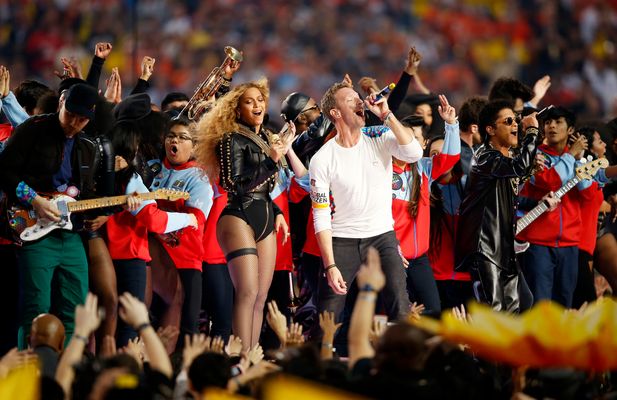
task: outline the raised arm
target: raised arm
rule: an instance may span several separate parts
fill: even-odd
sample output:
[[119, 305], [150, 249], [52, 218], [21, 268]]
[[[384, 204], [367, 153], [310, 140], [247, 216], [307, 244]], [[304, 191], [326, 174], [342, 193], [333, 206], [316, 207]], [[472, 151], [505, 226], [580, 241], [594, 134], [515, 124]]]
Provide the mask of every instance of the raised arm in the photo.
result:
[[95, 45], [95, 54], [92, 61], [86, 80], [90, 85], [98, 89], [100, 76], [102, 71], [102, 67], [106, 59], [109, 55], [112, 49], [111, 43], [104, 42], [100, 42]]
[[349, 348], [349, 368], [352, 369], [355, 364], [359, 359], [366, 358], [372, 358], [375, 353], [370, 341], [371, 326], [375, 310], [375, 305], [378, 293], [385, 285], [385, 276], [382, 270], [378, 251], [374, 248], [369, 248], [367, 255], [365, 264], [361, 266], [356, 278], [359, 289], [359, 293], [352, 314], [348, 336]]

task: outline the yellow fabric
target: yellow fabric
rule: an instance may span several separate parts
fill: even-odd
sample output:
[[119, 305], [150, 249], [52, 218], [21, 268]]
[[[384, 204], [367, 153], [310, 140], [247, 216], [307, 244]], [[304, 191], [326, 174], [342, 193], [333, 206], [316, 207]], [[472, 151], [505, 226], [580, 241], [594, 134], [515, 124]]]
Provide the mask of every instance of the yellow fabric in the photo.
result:
[[32, 362], [21, 367], [14, 369], [4, 378], [0, 380], [0, 399], [38, 400], [39, 396], [39, 370], [36, 362]]
[[457, 320], [451, 313], [444, 313], [441, 322], [432, 321], [422, 318], [414, 323], [423, 328], [440, 335], [448, 340], [469, 345], [471, 350], [479, 356], [492, 361], [505, 363], [516, 366], [545, 367], [573, 367], [588, 370], [600, 371], [617, 368], [617, 303], [609, 299], [601, 299], [581, 311], [567, 311], [558, 304], [547, 301], [538, 303], [534, 308], [519, 316], [496, 312], [486, 305], [470, 304], [469, 313], [473, 317], [469, 323]]
[[313, 400], [317, 399], [322, 400], [359, 399], [363, 399], [363, 397], [358, 396], [327, 387], [305, 381], [300, 379], [287, 376], [281, 376], [268, 382], [264, 389], [265, 399], [270, 400]]

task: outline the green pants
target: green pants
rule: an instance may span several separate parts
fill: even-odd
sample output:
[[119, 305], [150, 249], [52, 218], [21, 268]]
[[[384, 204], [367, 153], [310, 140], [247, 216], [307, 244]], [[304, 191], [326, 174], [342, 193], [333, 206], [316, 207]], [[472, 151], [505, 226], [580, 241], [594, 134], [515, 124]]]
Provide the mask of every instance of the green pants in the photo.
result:
[[69, 341], [74, 329], [74, 315], [75, 307], [79, 304], [84, 304], [88, 289], [88, 266], [85, 252], [79, 233], [63, 230], [56, 230], [36, 242], [24, 244], [17, 252], [20, 275], [22, 303], [22, 318], [18, 334], [18, 345], [21, 350], [26, 348], [32, 320], [41, 313], [51, 313], [57, 316], [64, 325], [66, 334], [65, 345]]

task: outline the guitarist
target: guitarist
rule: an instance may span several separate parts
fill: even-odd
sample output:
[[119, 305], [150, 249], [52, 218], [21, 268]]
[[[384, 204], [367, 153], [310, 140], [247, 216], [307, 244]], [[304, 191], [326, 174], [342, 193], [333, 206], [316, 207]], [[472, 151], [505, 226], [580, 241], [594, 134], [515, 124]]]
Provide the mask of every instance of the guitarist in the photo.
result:
[[[571, 307], [578, 274], [578, 248], [581, 234], [580, 193], [590, 187], [591, 181], [584, 181], [564, 196], [555, 210], [546, 212], [517, 236], [517, 240], [530, 242], [530, 246], [522, 258], [523, 262], [522, 269], [534, 297], [534, 302], [544, 299], [551, 299], [567, 307]], [[545, 142], [537, 149], [545, 158], [545, 167], [536, 173], [526, 182], [521, 191], [521, 201], [528, 199], [537, 201], [549, 192], [556, 191], [575, 176], [576, 159], [587, 149], [587, 140], [582, 136], [578, 136], [568, 146], [568, 138], [574, 133], [575, 117], [572, 112], [562, 107], [554, 107], [543, 113], [541, 121], [544, 132]]]
[[[87, 84], [77, 84], [61, 94], [58, 112], [34, 117], [17, 126], [0, 157], [0, 187], [12, 200], [32, 207], [40, 218], [59, 221], [60, 213], [56, 206], [39, 193], [63, 192], [78, 197], [84, 178], [80, 173], [79, 162], [84, 151], [82, 142], [75, 139], [94, 116], [97, 91]], [[18, 261], [22, 285], [21, 290], [23, 308], [18, 337], [18, 345], [20, 349], [26, 348], [25, 338], [29, 331], [32, 319], [42, 313], [48, 313], [52, 307], [66, 328], [66, 341], [70, 340], [74, 329], [73, 313], [76, 306], [84, 303], [88, 288], [88, 264], [79, 233], [58, 229], [37, 241], [26, 243], [18, 249]], [[52, 292], [54, 301], [52, 306]]]

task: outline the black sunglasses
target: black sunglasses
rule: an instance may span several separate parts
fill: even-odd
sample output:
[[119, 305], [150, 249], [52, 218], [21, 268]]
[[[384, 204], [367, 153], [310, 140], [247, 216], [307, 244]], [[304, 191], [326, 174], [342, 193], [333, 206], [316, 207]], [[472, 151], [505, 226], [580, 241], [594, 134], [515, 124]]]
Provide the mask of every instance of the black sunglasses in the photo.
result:
[[512, 117], [508, 117], [503, 120], [504, 125], [509, 126], [511, 126], [515, 121], [516, 123], [516, 119]]

